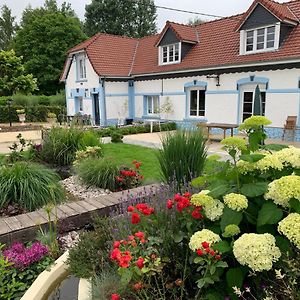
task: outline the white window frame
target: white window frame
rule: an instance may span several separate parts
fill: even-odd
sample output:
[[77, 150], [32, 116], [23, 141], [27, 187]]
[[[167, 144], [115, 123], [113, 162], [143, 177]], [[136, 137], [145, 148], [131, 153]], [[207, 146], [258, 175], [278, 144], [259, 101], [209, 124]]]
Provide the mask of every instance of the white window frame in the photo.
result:
[[[278, 49], [279, 48], [280, 30], [280, 23], [275, 23], [277, 24], [272, 24], [265, 26], [263, 26], [246, 30], [241, 30], [240, 35], [240, 54], [243, 55], [258, 53], [265, 52], [274, 51]], [[274, 34], [274, 45], [273, 47], [267, 48], [267, 28], [271, 28], [269, 27], [275, 27]], [[262, 49], [257, 49], [257, 33], [259, 29], [264, 29], [264, 48]], [[249, 51], [247, 51], [247, 33], [253, 31], [254, 35], [253, 36], [253, 49]]]
[[77, 79], [80, 80], [85, 80], [86, 78], [87, 73], [86, 72], [86, 56], [84, 55], [79, 55], [77, 58]]
[[[241, 122], [243, 122], [244, 110], [244, 93], [252, 93], [252, 114], [248, 117], [253, 116], [254, 106], [255, 91], [256, 85], [255, 86], [252, 90], [251, 88], [243, 89], [242, 94], [242, 101], [241, 118]], [[266, 89], [261, 89], [260, 87], [260, 92], [263, 93], [265, 93], [265, 112], [264, 110], [263, 115], [265, 115], [266, 111], [267, 98], [267, 94]]]
[[[181, 42], [176, 43], [171, 44], [167, 45], [161, 46], [159, 48], [159, 65], [166, 65], [180, 63], [181, 61]], [[163, 60], [163, 56], [164, 48], [167, 48], [167, 62], [164, 62]], [[175, 60], [175, 46], [178, 45], [178, 60]], [[171, 47], [173, 50], [173, 56], [174, 60], [172, 61], [170, 61], [170, 53]]]
[[[159, 96], [157, 95], [147, 95], [146, 97], [145, 95], [146, 107], [146, 111], [147, 115], [158, 115], [159, 113], [160, 104], [159, 100]], [[155, 101], [157, 101], [157, 103], [156, 107], [157, 111], [155, 111]], [[151, 101], [151, 108], [149, 108], [149, 104]]]
[[[193, 89], [189, 89], [188, 94], [189, 95], [188, 102], [188, 107], [189, 117], [192, 118], [202, 118], [206, 116], [206, 89], [204, 88], [191, 88]], [[193, 91], [197, 91], [197, 106], [196, 115], [191, 115], [191, 92]], [[204, 91], [204, 96], [205, 94], [204, 101], [204, 115], [200, 115], [199, 113], [200, 109], [200, 99], [199, 95], [200, 95], [199, 91]]]

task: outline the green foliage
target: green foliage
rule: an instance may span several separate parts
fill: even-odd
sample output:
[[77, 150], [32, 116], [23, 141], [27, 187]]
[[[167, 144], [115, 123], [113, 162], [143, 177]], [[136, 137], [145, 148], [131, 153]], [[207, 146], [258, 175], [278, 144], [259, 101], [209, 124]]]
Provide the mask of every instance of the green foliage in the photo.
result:
[[95, 134], [91, 132], [84, 132], [83, 130], [72, 127], [68, 128], [53, 127], [48, 131], [44, 133], [42, 144], [43, 146], [40, 155], [41, 159], [51, 164], [62, 166], [67, 166], [72, 164], [76, 157], [76, 151], [85, 149], [88, 146], [98, 146], [101, 144], [99, 140]]
[[107, 244], [111, 237], [108, 231], [107, 222], [105, 219], [97, 219], [97, 225], [95, 231], [81, 233], [79, 242], [74, 247], [70, 249], [68, 258], [67, 263], [69, 267], [70, 273], [79, 278], [90, 278], [101, 271], [105, 265], [107, 266], [108, 259], [106, 250]]
[[7, 50], [11, 48], [12, 46], [12, 42], [15, 32], [17, 28], [17, 24], [15, 22], [16, 17], [12, 16], [11, 11], [7, 5], [3, 5], [1, 8], [0, 21], [0, 50]]
[[90, 186], [96, 186], [100, 188], [107, 189], [112, 190], [110, 191], [115, 191], [117, 187], [116, 181], [116, 177], [119, 173], [119, 167], [115, 162], [108, 158], [104, 158], [98, 159], [89, 158], [79, 162], [75, 167], [77, 173], [82, 181], [86, 184]]
[[36, 81], [32, 74], [27, 74], [24, 67], [22, 63], [22, 58], [17, 56], [13, 50], [9, 51], [0, 51], [0, 75], [1, 73], [0, 82], [0, 96], [9, 96], [15, 94], [16, 92], [27, 93], [33, 92], [37, 88]]
[[158, 158], [161, 169], [162, 178], [167, 182], [171, 182], [174, 178], [178, 184], [184, 184], [185, 181], [189, 181], [194, 178], [202, 174], [207, 153], [205, 145], [205, 139], [200, 131], [176, 131], [174, 134], [172, 133], [167, 134], [162, 140], [162, 148], [159, 152]]
[[34, 75], [38, 80], [39, 93], [49, 95], [53, 95], [63, 87], [59, 84], [59, 80], [64, 64], [68, 50], [86, 38], [82, 31], [80, 20], [75, 16], [73, 11], [69, 7], [65, 5], [60, 8], [57, 5], [56, 1], [52, 1], [50, 6], [48, 0], [42, 8], [27, 8], [23, 13], [21, 25], [16, 34], [15, 41], [16, 52], [23, 56], [26, 70]]
[[17, 108], [15, 107], [11, 107], [10, 110], [8, 106], [0, 106], [0, 123], [9, 123], [10, 119], [13, 122], [19, 122], [19, 118], [17, 112], [16, 113]]
[[23, 162], [18, 162], [10, 166], [4, 166], [0, 167], [0, 191], [1, 197], [0, 206], [1, 208], [6, 205], [15, 203], [19, 204], [26, 209], [30, 211], [37, 209], [50, 202], [58, 203], [64, 200], [64, 193], [59, 181], [59, 176], [51, 170], [42, 165], [30, 162], [31, 163]]
[[93, 0], [91, 4], [86, 5], [86, 14], [85, 12], [86, 21], [84, 26], [87, 35], [91, 36], [99, 32], [103, 32], [117, 35], [133, 37], [141, 37], [153, 34], [156, 32], [156, 8], [153, 0], [142, 0], [138, 1], [122, 0]]
[[119, 131], [113, 131], [111, 134], [111, 142], [114, 143], [123, 143], [123, 136], [121, 132]]

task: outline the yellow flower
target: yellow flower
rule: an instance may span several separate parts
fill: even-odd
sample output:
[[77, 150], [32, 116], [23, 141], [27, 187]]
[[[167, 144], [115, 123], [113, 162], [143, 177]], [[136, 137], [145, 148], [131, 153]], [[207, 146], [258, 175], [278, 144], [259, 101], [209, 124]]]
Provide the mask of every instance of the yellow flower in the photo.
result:
[[274, 154], [278, 159], [280, 162], [286, 166], [290, 166], [294, 168], [300, 168], [300, 148], [296, 148], [292, 146], [288, 147], [290, 148], [285, 148], [279, 151], [274, 153]]
[[248, 205], [248, 201], [246, 197], [245, 196], [240, 194], [231, 193], [229, 194], [228, 194], [223, 197], [224, 201], [225, 204], [231, 209], [236, 211], [240, 211], [244, 209], [247, 209]]
[[258, 128], [262, 126], [270, 125], [272, 123], [270, 120], [263, 116], [251, 116], [251, 117], [246, 119], [238, 128], [240, 130], [249, 130], [253, 128]]
[[274, 201], [274, 203], [280, 205], [284, 207], [289, 207], [289, 200], [293, 198], [294, 198], [300, 201], [300, 176], [294, 175], [290, 175], [288, 176], [284, 176], [277, 180], [275, 180], [268, 185], [268, 192], [264, 195], [265, 199], [270, 199]]
[[281, 254], [280, 249], [276, 245], [274, 236], [268, 233], [262, 234], [248, 233], [250, 234], [244, 234], [238, 239], [234, 243], [233, 249], [233, 253], [238, 262], [242, 265], [246, 265], [254, 271], [260, 272], [266, 270], [271, 270], [274, 262], [275, 262], [280, 258]]
[[191, 199], [191, 203], [196, 206], [203, 206], [212, 205], [214, 201], [214, 199], [210, 196], [209, 196], [204, 192], [207, 190], [204, 190], [197, 194], [192, 195]]
[[232, 149], [237, 149], [241, 151], [246, 150], [247, 148], [246, 142], [245, 139], [236, 137], [227, 137], [221, 141], [221, 144], [225, 146], [223, 148], [229, 151]]
[[203, 249], [202, 242], [207, 242], [211, 245], [214, 243], [221, 241], [221, 240], [220, 236], [211, 231], [207, 229], [202, 229], [202, 230], [195, 233], [194, 233], [190, 239], [189, 246], [190, 249], [194, 251], [198, 249]]
[[240, 230], [239, 226], [238, 226], [234, 224], [230, 224], [225, 227], [224, 232], [222, 235], [225, 237], [232, 237], [236, 235], [240, 234]]
[[298, 249], [300, 250], [300, 214], [296, 213], [292, 213], [278, 223], [278, 231], [282, 234], [286, 236], [291, 242], [295, 244]]

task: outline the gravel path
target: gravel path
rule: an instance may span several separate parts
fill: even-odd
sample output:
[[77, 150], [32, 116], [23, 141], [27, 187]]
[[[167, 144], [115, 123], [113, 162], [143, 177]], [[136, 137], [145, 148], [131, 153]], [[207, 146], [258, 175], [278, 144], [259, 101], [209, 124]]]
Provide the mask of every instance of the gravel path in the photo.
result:
[[112, 193], [108, 190], [101, 189], [93, 186], [89, 187], [82, 183], [78, 177], [79, 176], [72, 176], [68, 178], [61, 181], [62, 184], [69, 193], [70, 193], [81, 200], [84, 200], [96, 197], [103, 195], [106, 195]]

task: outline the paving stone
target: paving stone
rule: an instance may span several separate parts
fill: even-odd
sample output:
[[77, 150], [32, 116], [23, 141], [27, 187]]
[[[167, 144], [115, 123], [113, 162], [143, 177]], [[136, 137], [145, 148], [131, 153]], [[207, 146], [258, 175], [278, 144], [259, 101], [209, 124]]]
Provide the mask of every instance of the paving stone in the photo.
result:
[[94, 206], [98, 208], [96, 209], [101, 209], [105, 207], [105, 205], [99, 201], [98, 202], [98, 198], [89, 198], [91, 199], [87, 199], [86, 202], [89, 203]]
[[9, 233], [11, 230], [9, 226], [8, 227], [7, 223], [4, 222], [3, 219], [0, 219], [0, 235]]
[[11, 230], [12, 231], [16, 231], [22, 228], [22, 225], [20, 221], [14, 216], [13, 217], [5, 218], [4, 217], [4, 222], [8, 225]]
[[36, 225], [32, 219], [26, 214], [20, 214], [22, 215], [17, 215], [16, 217], [19, 221], [24, 229], [25, 226], [26, 227], [31, 227]]

